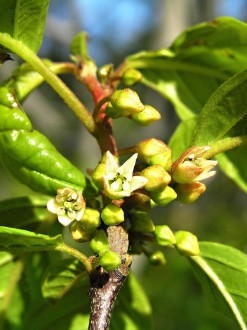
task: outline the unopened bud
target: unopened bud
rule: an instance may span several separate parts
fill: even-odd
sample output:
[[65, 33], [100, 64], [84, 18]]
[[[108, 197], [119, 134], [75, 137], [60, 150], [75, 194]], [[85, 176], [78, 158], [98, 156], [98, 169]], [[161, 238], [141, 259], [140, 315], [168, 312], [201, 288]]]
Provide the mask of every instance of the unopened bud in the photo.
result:
[[167, 186], [164, 190], [160, 191], [150, 192], [150, 196], [155, 203], [161, 206], [167, 205], [167, 204], [171, 202], [177, 198], [177, 195], [175, 191], [169, 186]]
[[149, 125], [154, 122], [159, 120], [161, 118], [160, 114], [156, 109], [149, 105], [145, 105], [144, 109], [141, 112], [135, 113], [131, 116], [131, 119], [137, 123], [145, 126]]
[[108, 239], [106, 233], [102, 230], [98, 230], [95, 235], [92, 239], [90, 243], [90, 247], [94, 253], [100, 255], [106, 251], [109, 250], [109, 246]]
[[128, 117], [135, 113], [139, 112], [143, 110], [144, 110], [144, 106], [140, 100], [138, 94], [134, 91], [128, 88], [121, 90], [117, 90], [113, 93], [106, 109], [106, 114], [110, 117], [115, 119], [117, 118], [124, 117]]
[[162, 190], [170, 183], [171, 179], [171, 178], [168, 172], [160, 165], [154, 165], [146, 168], [141, 172], [141, 176], [143, 176], [148, 179], [148, 180], [147, 184], [143, 187], [148, 191], [155, 191]]
[[[170, 160], [171, 154], [171, 150], [163, 141], [153, 138], [142, 141], [140, 142], [139, 142], [136, 147], [137, 152], [140, 158], [143, 160], [148, 164], [154, 165], [155, 164], [159, 164], [165, 168], [167, 168], [167, 164], [165, 163]], [[155, 155], [157, 158], [157, 162], [155, 162]]]
[[150, 160], [150, 165], [160, 164], [158, 165], [160, 165], [168, 171], [169, 170], [170, 170], [172, 164], [171, 157], [171, 150], [166, 150], [165, 152], [158, 154], [154, 155]]
[[173, 233], [170, 228], [166, 225], [160, 225], [155, 227], [155, 231], [154, 233], [157, 243], [162, 246], [168, 246], [173, 245], [176, 243], [176, 239]]
[[135, 69], [127, 69], [123, 74], [123, 81], [125, 85], [130, 86], [131, 86], [137, 83], [142, 79], [142, 75], [141, 72]]
[[153, 232], [155, 229], [155, 227], [149, 215], [149, 214], [144, 211], [136, 211], [132, 213], [131, 212], [130, 219], [131, 227], [133, 231], [140, 232]]
[[177, 194], [177, 197], [180, 202], [186, 204], [192, 203], [200, 197], [203, 192], [205, 192], [206, 188], [206, 187], [203, 183], [199, 182], [192, 182], [194, 183], [182, 184], [177, 184], [174, 188]]
[[98, 75], [102, 78], [108, 78], [111, 74], [113, 70], [113, 64], [107, 64], [103, 66], [98, 69]]
[[97, 167], [95, 169], [92, 175], [92, 179], [94, 183], [99, 189], [103, 189], [104, 185], [104, 183], [103, 176], [105, 175], [106, 167], [104, 163], [99, 163]]
[[95, 231], [95, 229], [88, 230], [84, 228], [84, 227], [81, 222], [77, 221], [73, 221], [70, 226], [69, 229], [71, 233], [73, 240], [74, 240], [81, 243], [90, 241], [94, 235]]
[[196, 256], [200, 254], [200, 251], [197, 237], [193, 234], [189, 232], [185, 231], [179, 231], [175, 233], [176, 241], [176, 247], [180, 254], [184, 255], [185, 256]]
[[80, 222], [86, 230], [92, 231], [99, 227], [101, 223], [100, 216], [100, 212], [97, 210], [90, 208], [86, 208], [82, 218], [80, 221]]
[[122, 209], [123, 208], [121, 208], [115, 204], [111, 203], [112, 204], [109, 204], [102, 210], [101, 217], [103, 221], [107, 226], [116, 225], [117, 225], [124, 221], [124, 213]]
[[149, 257], [149, 260], [151, 264], [156, 265], [165, 265], [167, 262], [165, 257], [162, 251], [155, 251], [151, 253], [150, 253], [148, 257]]
[[109, 250], [108, 250], [100, 256], [99, 260], [99, 264], [107, 271], [112, 271], [118, 267], [121, 263], [121, 260], [119, 256], [116, 252]]

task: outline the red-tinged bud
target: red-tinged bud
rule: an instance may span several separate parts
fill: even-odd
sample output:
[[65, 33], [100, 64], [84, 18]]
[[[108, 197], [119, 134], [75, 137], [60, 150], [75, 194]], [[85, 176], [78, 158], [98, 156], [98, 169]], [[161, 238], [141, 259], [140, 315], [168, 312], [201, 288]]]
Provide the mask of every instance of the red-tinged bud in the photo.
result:
[[170, 246], [175, 244], [176, 243], [176, 239], [173, 233], [170, 228], [166, 225], [160, 225], [155, 227], [155, 231], [154, 233], [157, 243], [162, 246]]
[[218, 162], [213, 160], [208, 160], [203, 158], [206, 153], [210, 148], [210, 146], [204, 146], [202, 147], [192, 147], [187, 150], [178, 160], [173, 163], [171, 171], [172, 179], [177, 182], [182, 184], [195, 182], [197, 181], [204, 180], [212, 176], [217, 172], [210, 170], [216, 166]]
[[156, 109], [149, 105], [145, 105], [144, 110], [140, 111], [142, 112], [134, 113], [131, 117], [131, 119], [137, 123], [144, 126], [147, 126], [151, 124], [156, 121], [157, 121], [161, 118], [160, 114]]
[[138, 94], [134, 91], [128, 88], [124, 89], [115, 91], [112, 95], [110, 101], [107, 106], [106, 111], [107, 116], [112, 118], [114, 119], [122, 117], [128, 117], [143, 110], [144, 110], [144, 106], [140, 100]]
[[182, 184], [176, 184], [174, 188], [177, 194], [177, 198], [181, 203], [188, 204], [192, 203], [200, 197], [202, 193], [204, 193], [206, 189], [206, 187], [203, 183], [199, 182], [192, 182], [194, 183]]
[[116, 204], [110, 203], [112, 204], [109, 204], [102, 210], [101, 217], [103, 221], [107, 226], [116, 225], [117, 225], [124, 221], [124, 213], [122, 209], [118, 206]]
[[158, 163], [160, 162], [155, 163], [154, 161], [154, 157], [159, 155], [160, 158], [165, 157], [165, 159], [169, 160], [171, 156], [171, 150], [163, 141], [153, 138], [139, 142], [136, 147], [136, 150], [140, 158], [146, 162], [147, 164], [156, 165], [154, 164], [159, 164], [165, 168], [167, 164], [164, 164], [164, 159], [162, 159], [162, 164]]
[[197, 237], [193, 234], [189, 232], [185, 231], [179, 231], [175, 233], [176, 241], [176, 247], [180, 254], [186, 256], [196, 256], [200, 254], [200, 251]]
[[141, 172], [141, 176], [143, 176], [148, 179], [148, 180], [147, 184], [143, 187], [148, 191], [155, 191], [162, 190], [170, 183], [171, 179], [171, 177], [167, 171], [160, 165], [154, 165], [146, 168]]
[[164, 190], [160, 191], [158, 191], [150, 192], [150, 196], [155, 203], [161, 206], [164, 206], [171, 202], [177, 198], [177, 195], [175, 191], [169, 186], [167, 186]]
[[144, 211], [139, 211], [139, 210], [130, 214], [130, 221], [132, 230], [136, 232], [153, 232], [155, 229], [155, 227], [152, 220], [149, 215], [149, 214]]
[[165, 265], [167, 262], [165, 257], [162, 251], [155, 251], [151, 253], [150, 253], [148, 257], [149, 257], [149, 260], [152, 265]]
[[123, 76], [122, 76], [124, 84], [128, 86], [131, 86], [137, 83], [142, 79], [142, 75], [141, 72], [135, 69], [127, 69], [123, 74]]

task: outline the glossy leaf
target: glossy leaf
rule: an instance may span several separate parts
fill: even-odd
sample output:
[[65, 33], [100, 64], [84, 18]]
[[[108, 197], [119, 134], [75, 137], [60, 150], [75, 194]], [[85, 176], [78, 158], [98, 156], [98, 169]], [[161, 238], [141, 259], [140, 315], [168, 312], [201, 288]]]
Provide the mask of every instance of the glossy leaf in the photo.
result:
[[19, 228], [23, 228], [32, 224], [42, 222], [48, 220], [52, 220], [53, 216], [47, 209], [46, 205], [50, 197], [41, 195], [42, 196], [33, 196], [21, 197], [5, 200], [0, 202], [0, 225], [5, 226]]
[[206, 294], [215, 309], [219, 310], [234, 318], [238, 323], [242, 330], [247, 330], [247, 256], [238, 250], [229, 246], [216, 243], [204, 242], [200, 242], [200, 248], [201, 252], [200, 256], [192, 257], [190, 259], [192, 267]]
[[13, 38], [23, 42], [27, 46], [35, 52], [39, 50], [42, 41], [47, 13], [49, 4], [49, 0], [10, 0], [6, 1], [4, 0], [0, 0], [0, 5], [1, 9], [0, 14], [0, 32], [9, 34]]
[[22, 252], [41, 251], [50, 250], [54, 250], [58, 246], [63, 244], [63, 241], [61, 235], [51, 237], [47, 235], [39, 234], [32, 232], [26, 230], [13, 228], [2, 226], [0, 226], [0, 251], [7, 251], [15, 253]]
[[246, 54], [247, 50], [247, 41], [246, 37], [247, 29], [247, 25], [244, 23], [232, 18], [221, 17], [211, 22], [199, 24], [186, 30], [178, 37], [169, 49], [163, 49], [153, 52], [141, 52], [127, 58], [128, 67], [133, 67], [141, 71], [143, 75], [142, 83], [158, 91], [166, 98], [173, 103], [180, 118], [184, 120], [199, 113], [210, 96], [222, 83], [236, 73], [246, 68], [247, 62]]
[[56, 194], [57, 189], [65, 187], [69, 187], [76, 190], [82, 191], [85, 186], [85, 178], [83, 174], [69, 162], [66, 158], [61, 155], [46, 137], [37, 131], [28, 131], [21, 130], [17, 131], [10, 131], [0, 134], [0, 145], [1, 157], [4, 165], [13, 175], [18, 180], [32, 189], [43, 193], [52, 195]]
[[82, 264], [77, 261], [70, 259], [64, 259], [66, 260], [61, 260], [56, 263], [51, 265], [46, 271], [42, 287], [42, 293], [44, 298], [54, 299], [58, 299], [65, 295], [78, 281], [82, 281], [84, 286], [84, 282], [89, 286], [88, 279], [88, 275], [82, 266]]

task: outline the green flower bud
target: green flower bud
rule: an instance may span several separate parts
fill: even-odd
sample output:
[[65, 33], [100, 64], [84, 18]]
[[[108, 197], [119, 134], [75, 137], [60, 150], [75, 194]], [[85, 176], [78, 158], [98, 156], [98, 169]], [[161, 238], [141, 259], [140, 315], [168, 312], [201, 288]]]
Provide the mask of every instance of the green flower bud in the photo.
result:
[[180, 254], [186, 256], [196, 256], [200, 254], [200, 251], [197, 237], [193, 234], [189, 232], [185, 231], [179, 231], [175, 233], [176, 241], [176, 247]]
[[95, 235], [92, 239], [90, 243], [90, 247], [92, 251], [96, 254], [100, 255], [104, 253], [105, 251], [109, 250], [109, 246], [108, 239], [106, 233], [102, 230], [98, 230]]
[[[170, 158], [171, 156], [171, 150], [163, 141], [153, 138], [139, 142], [138, 145], [137, 143], [136, 149], [138, 156], [148, 164], [152, 165], [157, 164], [159, 164], [164, 167], [166, 168]], [[155, 160], [154, 156], [158, 157], [157, 161], [155, 164], [154, 158]], [[159, 158], [159, 163], [158, 161]]]
[[116, 204], [110, 203], [112, 204], [109, 204], [102, 210], [101, 217], [103, 221], [107, 226], [116, 225], [117, 225], [124, 221], [124, 213], [122, 209], [118, 206]]
[[137, 83], [142, 79], [142, 75], [141, 72], [135, 69], [127, 69], [123, 74], [123, 81], [125, 85], [130, 86], [131, 86]]
[[154, 155], [150, 160], [150, 165], [160, 164], [158, 165], [160, 165], [168, 171], [169, 170], [170, 170], [172, 164], [171, 157], [171, 150], [166, 150], [165, 152], [158, 154]]
[[167, 205], [169, 203], [177, 198], [177, 195], [175, 191], [169, 186], [167, 186], [164, 190], [160, 191], [150, 192], [150, 196], [155, 203], [161, 206]]
[[81, 243], [90, 241], [94, 235], [95, 231], [95, 229], [90, 229], [92, 230], [85, 229], [81, 222], [79, 221], [73, 221], [70, 226], [69, 229], [71, 233], [73, 240], [74, 240]]
[[155, 191], [162, 190], [170, 183], [171, 179], [171, 178], [167, 171], [160, 165], [154, 165], [146, 168], [141, 172], [141, 176], [143, 176], [148, 179], [148, 180], [147, 184], [143, 187], [148, 191]]
[[194, 183], [182, 184], [177, 184], [174, 188], [177, 194], [177, 197], [180, 202], [186, 204], [192, 203], [200, 197], [203, 192], [205, 192], [206, 188], [206, 187], [203, 183], [199, 182], [192, 182]]
[[173, 233], [170, 228], [166, 225], [160, 225], [155, 227], [155, 231], [154, 233], [157, 243], [162, 246], [166, 246], [173, 245], [176, 243], [176, 239]]
[[143, 110], [141, 112], [135, 113], [131, 116], [131, 119], [137, 123], [145, 126], [149, 125], [154, 122], [159, 120], [161, 118], [160, 114], [156, 109], [149, 105], [145, 105]]
[[104, 79], [109, 77], [111, 74], [113, 70], [113, 64], [107, 64], [103, 66], [98, 69], [98, 73], [99, 77]]
[[149, 215], [144, 211], [139, 211], [139, 210], [130, 214], [130, 221], [132, 230], [138, 232], [153, 232], [155, 229], [155, 227]]
[[104, 185], [104, 183], [103, 176], [105, 175], [106, 167], [104, 163], [99, 163], [97, 167], [95, 169], [92, 175], [92, 179], [94, 183], [99, 189], [103, 189]]
[[117, 118], [124, 117], [128, 117], [135, 113], [139, 112], [143, 110], [144, 110], [144, 106], [141, 102], [137, 93], [134, 91], [128, 88], [125, 89], [116, 91], [112, 94], [111, 99], [106, 109], [106, 114], [110, 117], [115, 119]]
[[113, 251], [109, 250], [100, 256], [99, 260], [99, 264], [107, 271], [112, 271], [118, 267], [121, 263], [121, 259], [117, 253]]
[[86, 208], [82, 218], [80, 221], [80, 222], [86, 230], [92, 231], [93, 230], [95, 231], [96, 228], [100, 226], [101, 222], [100, 217], [100, 212], [97, 210], [89, 208]]
[[150, 253], [148, 257], [149, 257], [149, 260], [151, 264], [156, 265], [165, 265], [167, 262], [165, 257], [162, 251], [155, 251], [151, 253]]

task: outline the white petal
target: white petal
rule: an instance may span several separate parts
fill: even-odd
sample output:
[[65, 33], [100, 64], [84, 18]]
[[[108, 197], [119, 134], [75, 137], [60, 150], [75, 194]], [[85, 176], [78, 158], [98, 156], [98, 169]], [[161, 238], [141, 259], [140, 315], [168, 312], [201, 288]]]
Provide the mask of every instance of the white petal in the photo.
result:
[[145, 185], [148, 181], [148, 179], [142, 176], [133, 176], [133, 177], [130, 183], [131, 185], [131, 191], [132, 191], [136, 190], [145, 186]]
[[67, 216], [58, 216], [58, 220], [63, 226], [67, 226], [73, 221]]
[[47, 205], [47, 209], [52, 213], [53, 213], [57, 214], [57, 210], [59, 206], [55, 199], [52, 199], [48, 201]]
[[133, 173], [134, 168], [138, 154], [136, 153], [131, 157], [120, 167], [119, 167], [118, 171], [129, 181], [131, 180]]
[[115, 159], [113, 155], [112, 155], [110, 151], [107, 151], [106, 154], [106, 174], [112, 172], [116, 173], [117, 170], [119, 165], [118, 164]]
[[82, 218], [84, 214], [85, 208], [84, 208], [78, 212], [77, 213], [75, 220], [80, 221]]

